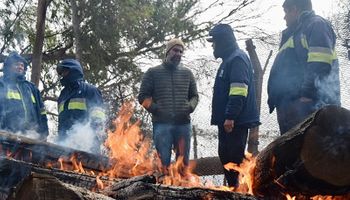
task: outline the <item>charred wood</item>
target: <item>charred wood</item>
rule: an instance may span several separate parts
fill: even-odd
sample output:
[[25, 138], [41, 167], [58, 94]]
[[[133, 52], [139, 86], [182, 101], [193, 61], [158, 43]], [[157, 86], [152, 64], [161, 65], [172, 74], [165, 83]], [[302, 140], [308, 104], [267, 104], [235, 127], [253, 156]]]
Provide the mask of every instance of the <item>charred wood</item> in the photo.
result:
[[246, 195], [237, 193], [221, 191], [204, 188], [188, 188], [169, 186], [157, 184], [153, 184], [153, 179], [151, 176], [148, 178], [144, 177], [142, 181], [131, 181], [129, 180], [121, 181], [111, 186], [102, 192], [104, 194], [110, 197], [117, 199], [131, 199], [136, 200], [140, 199], [145, 200], [167, 200], [178, 199], [187, 200], [210, 199], [215, 200], [219, 199], [252, 200], [258, 199], [250, 195]]
[[256, 195], [267, 197], [272, 196], [278, 196], [282, 193], [287, 193], [294, 196], [337, 195], [346, 195], [350, 193], [350, 111], [340, 107], [334, 106], [328, 106], [314, 113], [302, 123], [278, 138], [264, 149], [257, 157], [254, 175], [253, 190]]
[[52, 176], [48, 175], [38, 174], [34, 173], [25, 179], [21, 182], [13, 193], [9, 196], [8, 200], [112, 200], [112, 198], [91, 191], [84, 188], [79, 187], [61, 182], [56, 178]]
[[[57, 169], [51, 168], [43, 168], [39, 166], [21, 161], [16, 160], [3, 157], [0, 157], [0, 188], [2, 189], [2, 193], [7, 194], [12, 192], [10, 191], [23, 181], [27, 177], [28, 177], [33, 173], [44, 175], [48, 175], [54, 177], [63, 182], [69, 184], [79, 187], [91, 190], [97, 187], [96, 177], [85, 174], [79, 174], [73, 171], [65, 171]], [[102, 176], [100, 179], [104, 185], [111, 185], [117, 182], [117, 179], [110, 180]]]
[[77, 161], [81, 162], [84, 169], [99, 172], [109, 167], [109, 159], [100, 155], [97, 155], [86, 152], [73, 149], [57, 145], [47, 142], [40, 141], [29, 138], [23, 136], [0, 131], [0, 155], [11, 157], [17, 160], [21, 160], [42, 166], [46, 166], [52, 164], [58, 164], [58, 159], [63, 157], [65, 164], [70, 165], [72, 164], [69, 158], [75, 157]]

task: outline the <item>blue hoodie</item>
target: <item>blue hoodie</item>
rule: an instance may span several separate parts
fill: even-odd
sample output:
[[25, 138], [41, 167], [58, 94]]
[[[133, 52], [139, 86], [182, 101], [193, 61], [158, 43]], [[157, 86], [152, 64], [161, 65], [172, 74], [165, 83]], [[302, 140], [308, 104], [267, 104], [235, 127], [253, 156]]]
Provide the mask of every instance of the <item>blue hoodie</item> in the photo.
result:
[[72, 128], [73, 125], [77, 123], [84, 123], [91, 119], [91, 124], [101, 127], [105, 120], [104, 108], [102, 96], [100, 91], [94, 86], [89, 84], [84, 81], [83, 69], [78, 61], [73, 59], [66, 59], [58, 64], [58, 68], [62, 67], [69, 70], [69, 74], [61, 79], [60, 81], [64, 88], [61, 92], [58, 99], [58, 109], [59, 113], [58, 124], [58, 134], [60, 139], [63, 139], [67, 137], [67, 131]]
[[[47, 118], [45, 109], [40, 92], [34, 84], [25, 80], [25, 75], [28, 65], [27, 61], [16, 52], [12, 52], [7, 58], [4, 63], [3, 72], [4, 72], [4, 76], [0, 78], [0, 128], [14, 133], [17, 132], [25, 132], [30, 130], [35, 131], [41, 135], [41, 139], [46, 139], [48, 132]], [[11, 71], [10, 68], [12, 64], [17, 62], [23, 62], [24, 66], [25, 72], [20, 74]]]

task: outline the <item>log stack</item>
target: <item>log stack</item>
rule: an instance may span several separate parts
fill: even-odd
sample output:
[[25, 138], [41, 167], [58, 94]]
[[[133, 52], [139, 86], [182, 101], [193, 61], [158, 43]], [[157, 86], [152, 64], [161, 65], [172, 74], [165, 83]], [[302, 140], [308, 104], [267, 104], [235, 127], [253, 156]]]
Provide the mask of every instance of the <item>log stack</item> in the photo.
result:
[[[60, 157], [66, 157], [65, 165], [73, 165], [68, 158], [75, 156], [78, 162], [81, 162], [84, 169], [98, 173], [109, 167], [110, 165], [108, 158], [68, 148], [45, 142], [33, 140], [25, 137], [4, 132], [0, 132], [0, 200], [11, 199], [63, 199], [67, 200], [74, 199], [82, 199], [86, 200], [93, 199], [147, 199], [239, 199], [256, 200], [254, 196], [219, 190], [204, 188], [188, 188], [162, 185], [156, 182], [160, 175], [148, 175], [123, 179], [110, 179], [107, 177], [100, 177], [99, 180], [105, 186], [110, 186], [104, 189], [98, 189], [96, 176], [58, 169], [57, 162]], [[200, 172], [205, 170], [198, 168]], [[219, 162], [215, 159], [215, 163]]]
[[[29, 199], [28, 194], [35, 199], [134, 199], [245, 199], [249, 200], [260, 199], [285, 199], [286, 194], [305, 198], [317, 195], [343, 195], [343, 199], [350, 198], [350, 111], [336, 106], [328, 106], [314, 113], [302, 123], [277, 139], [258, 154], [254, 171], [253, 190], [255, 197], [250, 195], [228, 192], [205, 188], [188, 188], [162, 185], [157, 182], [159, 175], [147, 175], [123, 179], [110, 179], [102, 176], [98, 180], [109, 187], [98, 189], [96, 176], [78, 173], [71, 171], [65, 171], [47, 166], [48, 162], [57, 162], [58, 158], [64, 156], [68, 157], [74, 155], [81, 161], [84, 168], [92, 171], [99, 172], [111, 166], [107, 158], [44, 142], [37, 141], [0, 131], [0, 200], [11, 199]], [[213, 171], [221, 173], [222, 168], [217, 157], [211, 158], [198, 159], [196, 170], [201, 176]]]
[[293, 196], [338, 195], [346, 195], [350, 193], [350, 111], [341, 107], [333, 106], [328, 106], [312, 114], [309, 118], [280, 137], [270, 144], [257, 156], [254, 178], [253, 188], [255, 195], [263, 197], [277, 197], [287, 193]]

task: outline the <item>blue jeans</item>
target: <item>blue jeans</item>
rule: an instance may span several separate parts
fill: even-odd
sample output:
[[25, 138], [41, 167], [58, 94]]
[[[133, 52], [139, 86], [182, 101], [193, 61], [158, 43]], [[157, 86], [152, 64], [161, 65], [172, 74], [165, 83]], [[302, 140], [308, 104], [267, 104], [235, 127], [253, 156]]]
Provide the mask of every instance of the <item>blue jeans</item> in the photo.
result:
[[179, 156], [183, 156], [185, 165], [188, 165], [190, 149], [190, 141], [192, 130], [191, 123], [185, 124], [179, 124], [181, 125], [166, 123], [153, 123], [153, 138], [155, 146], [162, 163], [162, 165], [167, 167], [170, 165], [172, 148], [174, 148], [176, 155], [177, 160]]

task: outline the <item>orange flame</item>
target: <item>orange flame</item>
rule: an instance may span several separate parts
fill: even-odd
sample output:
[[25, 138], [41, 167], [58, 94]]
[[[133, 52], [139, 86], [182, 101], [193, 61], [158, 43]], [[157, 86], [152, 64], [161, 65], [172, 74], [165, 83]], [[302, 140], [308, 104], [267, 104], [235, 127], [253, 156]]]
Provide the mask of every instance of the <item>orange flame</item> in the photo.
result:
[[136, 121], [133, 125], [130, 121], [133, 114], [133, 110], [134, 106], [132, 103], [127, 103], [122, 106], [119, 114], [117, 118], [114, 122], [116, 128], [113, 132], [108, 130], [108, 137], [105, 143], [105, 145], [109, 151], [109, 158], [113, 161], [114, 165], [112, 169], [108, 171], [106, 175], [113, 178], [116, 177], [128, 177], [146, 174], [156, 170], [157, 170], [157, 158], [155, 153], [150, 151], [151, 142], [150, 139], [144, 137], [140, 129], [140, 121]]
[[105, 188], [103, 183], [100, 178], [100, 176], [97, 176], [96, 178], [96, 182], [99, 189], [103, 190]]
[[228, 163], [223, 167], [227, 170], [234, 170], [238, 172], [239, 172], [239, 186], [236, 188], [235, 189], [236, 192], [244, 193], [253, 194], [252, 188], [253, 180], [253, 173], [255, 166], [256, 159], [250, 153], [246, 153], [246, 157], [240, 165], [238, 165], [234, 163]]

